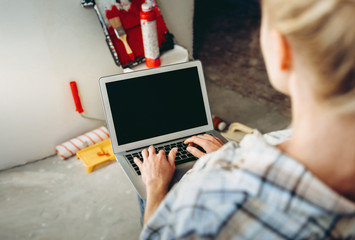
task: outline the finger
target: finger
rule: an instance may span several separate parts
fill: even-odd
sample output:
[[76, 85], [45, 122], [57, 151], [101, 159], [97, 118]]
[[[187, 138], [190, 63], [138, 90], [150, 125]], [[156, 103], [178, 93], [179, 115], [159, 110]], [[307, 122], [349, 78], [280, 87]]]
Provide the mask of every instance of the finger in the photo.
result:
[[222, 141], [222, 140], [217, 137], [213, 136], [209, 134], [204, 134], [202, 138], [206, 139], [207, 140], [214, 141], [212, 142], [217, 142], [222, 145], [226, 144]]
[[196, 136], [192, 137], [188, 139], [183, 143], [187, 144], [192, 143], [200, 146], [205, 149], [206, 149], [206, 148], [210, 142], [210, 141], [200, 137], [201, 136]]
[[224, 145], [226, 143], [224, 142], [220, 139], [216, 137], [209, 134], [203, 134], [205, 135], [201, 136], [201, 138], [208, 140], [212, 142], [216, 142], [220, 144], [220, 145]]
[[198, 136], [193, 136], [189, 138], [184, 141], [184, 144], [194, 143], [194, 141], [198, 138], [200, 137]]
[[154, 154], [156, 154], [156, 151], [154, 146], [152, 144], [148, 149], [149, 155]]
[[187, 147], [187, 151], [191, 153], [193, 155], [198, 158], [200, 158], [206, 154], [202, 152], [196, 148], [190, 145], [190, 146]]
[[198, 135], [190, 137], [184, 141], [184, 144], [193, 143], [194, 139], [199, 138], [201, 138], [199, 137], [203, 135]]
[[148, 157], [149, 156], [148, 151], [149, 150], [145, 149], [143, 151], [142, 149], [142, 153], [141, 151], [143, 158], [143, 160], [146, 160]]
[[224, 141], [217, 137], [213, 137], [222, 145], [226, 144], [225, 143]]
[[184, 144], [188, 144], [188, 143], [192, 142], [192, 137], [189, 138], [184, 141]]
[[169, 152], [168, 159], [168, 160], [171, 166], [175, 166], [175, 162], [176, 154], [178, 150], [178, 148], [174, 148]]
[[209, 134], [204, 134], [202, 137], [202, 138], [210, 140], [213, 140], [211, 141], [215, 140], [215, 137]]
[[134, 161], [135, 163], [138, 167], [141, 172], [142, 172], [141, 169], [143, 164], [141, 160], [139, 158], [135, 157], [134, 156]]
[[166, 155], [165, 150], [164, 151], [163, 149], [159, 151], [159, 155], [161, 155], [165, 156]]

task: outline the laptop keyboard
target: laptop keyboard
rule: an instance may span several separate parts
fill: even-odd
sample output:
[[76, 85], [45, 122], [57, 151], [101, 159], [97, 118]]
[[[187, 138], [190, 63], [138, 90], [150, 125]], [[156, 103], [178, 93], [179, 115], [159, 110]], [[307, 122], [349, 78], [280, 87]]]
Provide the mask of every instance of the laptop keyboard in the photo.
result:
[[[162, 146], [160, 146], [156, 147], [156, 150], [157, 154], [160, 150], [164, 150], [167, 155], [173, 147], [174, 148], [177, 147], [178, 149], [176, 156], [175, 163], [177, 165], [191, 161], [197, 160], [197, 158], [195, 157], [190, 153], [186, 150], [187, 145], [182, 143], [184, 142], [182, 141]], [[138, 167], [134, 162], [133, 157], [138, 157], [142, 162], [143, 160], [143, 156], [142, 158], [141, 152], [136, 152], [136, 153], [124, 155], [127, 158], [137, 174], [141, 176], [141, 174]]]

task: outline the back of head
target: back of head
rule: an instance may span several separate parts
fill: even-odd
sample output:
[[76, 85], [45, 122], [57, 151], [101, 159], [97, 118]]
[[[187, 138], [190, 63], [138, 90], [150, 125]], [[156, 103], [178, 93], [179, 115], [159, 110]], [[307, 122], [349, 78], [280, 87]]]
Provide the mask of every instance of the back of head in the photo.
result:
[[355, 0], [263, 0], [263, 6], [268, 16], [271, 27], [277, 30], [285, 36], [300, 56], [304, 65], [309, 67], [309, 69], [315, 77], [309, 80], [317, 98], [332, 106], [340, 112], [348, 114], [355, 114], [355, 29], [354, 25], [355, 7]]

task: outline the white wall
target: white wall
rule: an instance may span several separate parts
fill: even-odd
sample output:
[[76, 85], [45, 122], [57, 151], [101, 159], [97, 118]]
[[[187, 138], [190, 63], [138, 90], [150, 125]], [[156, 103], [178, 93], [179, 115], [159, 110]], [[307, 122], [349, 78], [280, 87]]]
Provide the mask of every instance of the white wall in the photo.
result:
[[99, 122], [83, 119], [76, 113], [69, 85], [71, 79], [77, 82], [83, 106], [87, 115], [103, 118], [103, 114], [97, 81], [100, 76], [119, 73], [120, 69], [115, 65], [104, 40], [104, 36], [94, 10], [82, 8], [79, 0], [15, 0], [0, 0], [0, 111], [1, 134], [0, 139], [0, 169], [5, 168], [41, 158], [55, 153], [54, 146], [71, 138], [104, 124]]
[[[0, 152], [0, 169], [6, 168], [42, 158], [54, 154], [56, 145], [104, 124], [82, 118], [76, 113], [69, 85], [70, 80], [77, 81], [81, 99], [86, 115], [103, 118], [103, 112], [97, 82], [100, 76], [119, 73], [120, 69], [115, 65], [105, 42], [103, 32], [93, 9], [83, 9], [80, 4], [80, 0], [0, 0], [0, 7]], [[176, 7], [170, 8], [161, 1], [163, 15], [167, 20], [168, 29], [176, 36], [176, 42], [192, 50], [192, 20], [185, 17], [185, 27], [182, 23], [180, 12], [181, 8], [177, 9], [180, 13], [170, 13], [180, 19], [175, 23], [172, 17], [165, 16]], [[185, 0], [181, 3], [193, 8], [193, 0]]]
[[173, 33], [176, 42], [188, 50], [190, 59], [192, 59], [193, 49], [193, 27], [194, 5], [194, 0], [157, 0], [160, 9], [167, 26], [170, 32]]

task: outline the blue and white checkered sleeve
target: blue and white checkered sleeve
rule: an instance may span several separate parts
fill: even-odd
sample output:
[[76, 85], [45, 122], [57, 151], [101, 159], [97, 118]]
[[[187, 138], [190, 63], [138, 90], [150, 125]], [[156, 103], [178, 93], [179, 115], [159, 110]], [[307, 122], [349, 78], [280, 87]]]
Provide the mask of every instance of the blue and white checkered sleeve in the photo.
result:
[[[235, 211], [238, 204], [244, 202], [247, 195], [243, 189], [235, 189], [236, 184], [230, 181], [239, 181], [238, 175], [231, 174], [227, 174], [223, 164], [222, 167], [216, 167], [220, 162], [224, 160], [226, 155], [231, 154], [235, 154], [235, 146], [231, 144], [222, 149], [223, 154], [215, 153], [204, 157], [208, 160], [201, 159], [201, 166], [197, 165], [195, 171], [184, 179], [183, 183], [176, 186], [167, 196], [154, 214], [144, 228], [141, 234], [141, 239], [174, 239], [183, 237], [212, 236], [218, 233], [228, 217]], [[252, 185], [259, 186], [259, 180], [254, 183], [248, 182], [248, 188]], [[253, 195], [251, 191], [249, 194]], [[225, 183], [231, 183], [230, 185]]]

